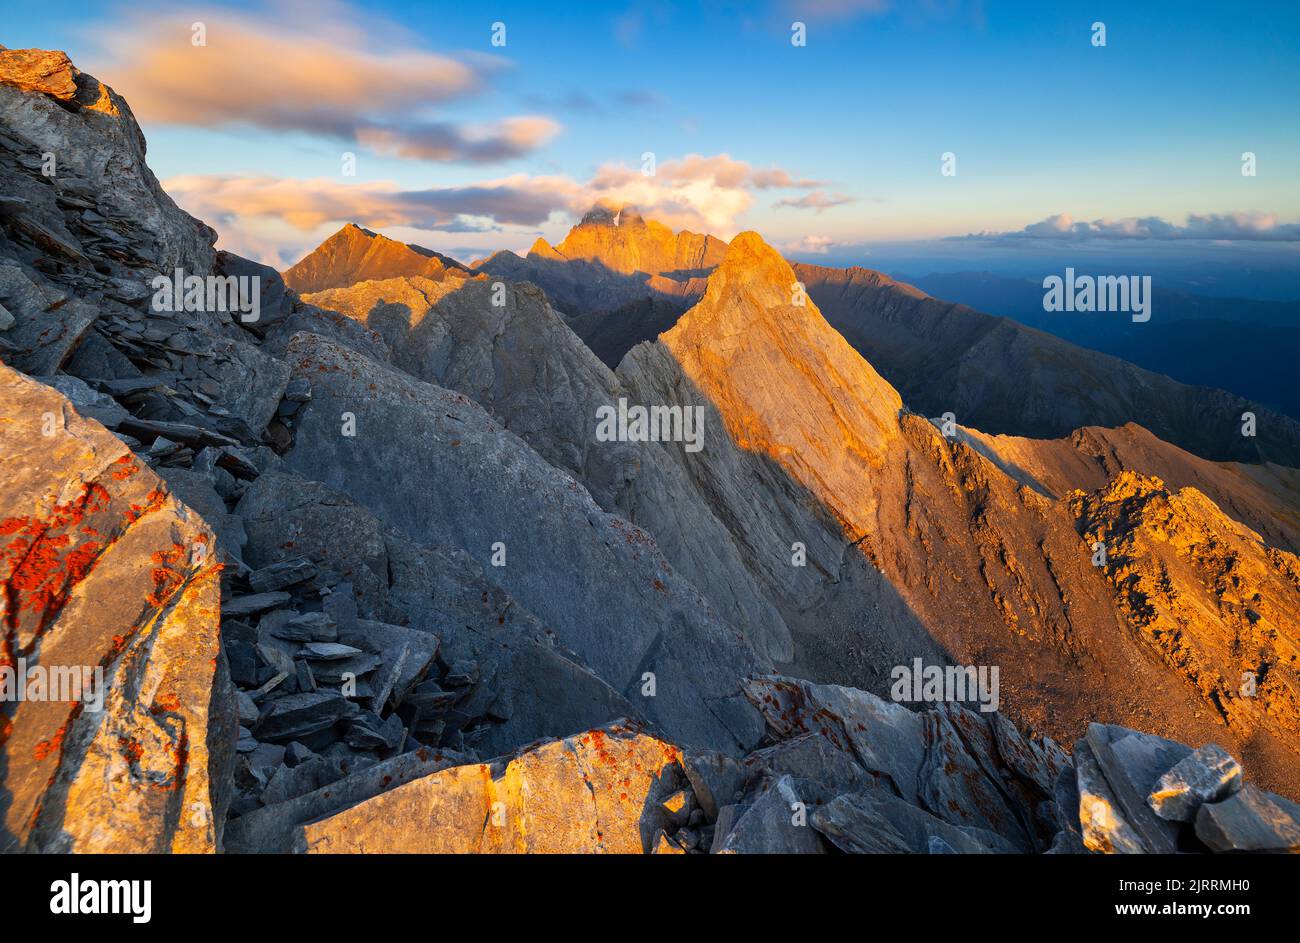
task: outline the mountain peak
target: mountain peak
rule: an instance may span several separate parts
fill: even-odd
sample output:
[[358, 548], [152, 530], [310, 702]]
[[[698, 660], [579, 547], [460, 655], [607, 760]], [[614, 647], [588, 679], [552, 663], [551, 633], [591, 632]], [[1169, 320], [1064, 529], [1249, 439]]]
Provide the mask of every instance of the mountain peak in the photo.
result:
[[286, 285], [302, 294], [349, 286], [357, 282], [418, 275], [440, 281], [450, 273], [467, 272], [466, 268], [455, 260], [420, 246], [403, 243], [349, 221], [305, 257], [283, 273]]
[[[709, 277], [703, 298], [659, 338], [691, 380], [716, 406], [736, 443], [785, 463], [793, 475], [848, 520], [866, 520], [873, 500], [861, 484], [870, 468], [881, 465], [888, 444], [898, 435], [899, 395], [822, 317], [815, 304], [803, 294], [788, 262], [755, 232], [743, 232], [732, 241], [721, 262]], [[834, 450], [843, 452], [843, 459], [829, 465], [814, 458]]]
[[709, 235], [702, 235], [684, 230], [676, 234], [669, 226], [652, 219], [648, 221], [634, 205], [603, 202], [592, 207], [558, 245], [551, 247], [540, 239], [530, 253], [549, 258], [597, 263], [619, 274], [643, 273], [653, 275], [681, 272], [698, 272], [718, 264], [725, 253], [726, 243]]
[[347, 222], [332, 238], [346, 237], [355, 238], [358, 236], [362, 236], [368, 239], [386, 239], [387, 237], [365, 228], [354, 222]]
[[704, 302], [687, 314], [687, 318], [707, 312], [726, 318], [747, 316], [757, 311], [783, 311], [788, 308], [807, 307], [821, 319], [815, 306], [805, 296], [801, 306], [796, 277], [787, 261], [756, 232], [746, 231], [736, 236], [729, 245], [720, 263], [709, 277]]
[[788, 275], [790, 284], [795, 281], [793, 270], [784, 257], [755, 231], [746, 231], [739, 234], [732, 240], [718, 269], [730, 272], [744, 272], [753, 275], [771, 276], [783, 279]]

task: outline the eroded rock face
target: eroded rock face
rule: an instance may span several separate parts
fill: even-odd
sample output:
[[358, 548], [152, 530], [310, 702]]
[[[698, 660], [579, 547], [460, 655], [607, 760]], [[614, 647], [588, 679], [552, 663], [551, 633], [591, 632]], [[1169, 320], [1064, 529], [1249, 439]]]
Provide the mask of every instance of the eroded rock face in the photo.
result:
[[542, 292], [532, 285], [495, 283], [482, 279], [451, 283], [411, 277], [367, 282], [306, 296], [311, 303], [339, 312], [381, 333], [396, 365], [412, 376], [466, 394], [553, 465], [574, 475], [604, 510], [619, 514], [650, 531], [671, 563], [714, 603], [717, 611], [773, 660], [789, 660], [792, 652], [790, 634], [779, 612], [745, 564], [733, 538], [673, 456], [685, 447], [679, 442], [600, 441], [595, 434], [601, 409], [613, 409], [632, 394], [580, 341], [548, 303]]
[[714, 237], [685, 231], [676, 234], [668, 227], [654, 220], [647, 221], [633, 206], [626, 205], [616, 210], [610, 207], [595, 207], [549, 254], [544, 243], [537, 248], [540, 253], [557, 255], [567, 260], [596, 262], [613, 272], [657, 274], [699, 271], [711, 268], [721, 262], [726, 253], [726, 243]]
[[623, 725], [614, 725], [550, 742], [503, 761], [454, 767], [417, 779], [338, 814], [302, 827], [298, 849], [313, 853], [648, 853], [655, 847], [651, 843], [671, 812], [661, 805], [682, 783], [681, 752], [670, 744]]
[[[0, 52], [0, 118], [8, 143], [0, 139], [0, 161], [7, 182], [4, 214], [19, 226], [39, 228], [41, 241], [68, 262], [85, 264], [89, 255], [97, 254], [103, 241], [127, 260], [165, 272], [182, 265], [191, 274], [211, 271], [215, 232], [179, 209], [163, 191], [145, 162], [146, 142], [126, 102], [111, 89], [72, 67], [63, 53], [34, 50], [4, 50]], [[53, 154], [56, 161], [53, 176], [42, 175], [42, 154]], [[117, 240], [98, 234], [103, 229], [112, 229]]]
[[1300, 737], [1300, 677], [1291, 668], [1300, 649], [1300, 631], [1294, 614], [1300, 610], [1300, 558], [1284, 550], [1267, 546], [1256, 532], [1231, 519], [1194, 487], [1171, 490], [1160, 479], [1124, 471], [1106, 486], [1090, 494], [1075, 491], [1069, 500], [1085, 539], [1104, 543], [1110, 564], [1104, 569], [1113, 585], [1115, 603], [1144, 641], [1172, 670], [1184, 676], [1232, 728], [1276, 736], [1294, 745]]
[[[418, 381], [317, 336], [302, 334], [289, 345], [288, 356], [296, 376], [310, 379], [314, 397], [299, 416], [295, 448], [287, 457], [288, 465], [345, 493], [389, 525], [418, 541], [461, 548], [487, 565], [500, 544], [506, 550], [505, 566], [491, 567], [492, 577], [625, 698], [642, 705], [646, 717], [680, 742], [737, 751], [751, 747], [759, 732], [758, 720], [739, 692], [742, 680], [766, 664], [739, 633], [719, 620], [709, 603], [667, 563], [648, 533], [599, 508], [577, 481], [547, 463], [464, 396]], [[346, 413], [352, 417], [355, 435], [345, 434]], [[643, 693], [652, 681], [655, 696]]]
[[0, 365], [0, 398], [5, 404], [0, 439], [0, 585], [3, 591], [4, 642], [0, 667], [103, 673], [102, 711], [85, 699], [0, 702], [0, 812], [3, 816], [0, 850], [103, 852], [217, 851], [224, 821], [234, 723], [229, 683], [220, 660], [218, 625], [220, 594], [213, 533], [195, 513], [170, 496], [164, 482], [139, 462], [126, 446], [96, 423], [81, 418], [59, 393]]
[[[683, 231], [676, 233], [659, 222], [646, 220], [632, 207], [597, 206], [555, 247], [539, 238], [524, 259], [504, 250], [476, 263], [473, 270], [497, 277], [529, 281], [543, 288], [559, 310], [572, 319], [603, 313], [607, 318], [625, 318], [631, 307], [644, 302], [665, 302], [668, 310], [683, 311], [704, 293], [704, 276], [725, 257], [726, 243], [712, 236]], [[650, 319], [632, 333], [618, 331], [618, 338], [608, 338], [605, 345], [611, 367], [636, 340], [647, 339]], [[600, 318], [586, 322], [581, 337], [600, 331]]]

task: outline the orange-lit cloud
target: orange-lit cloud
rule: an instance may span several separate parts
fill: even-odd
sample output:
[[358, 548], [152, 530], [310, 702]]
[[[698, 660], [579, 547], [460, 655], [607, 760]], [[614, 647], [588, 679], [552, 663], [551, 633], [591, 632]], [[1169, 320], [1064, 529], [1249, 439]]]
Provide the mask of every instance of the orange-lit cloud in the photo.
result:
[[778, 207], [786, 207], [802, 209], [812, 209], [819, 213], [833, 207], [855, 202], [854, 198], [842, 193], [829, 194], [819, 189], [797, 198], [787, 198], [777, 201], [773, 206]]
[[[504, 60], [482, 55], [446, 56], [420, 49], [417, 36], [337, 2], [305, 3], [287, 0], [253, 12], [197, 7], [182, 12], [127, 13], [95, 36], [105, 53], [93, 66], [128, 100], [143, 123], [212, 127], [249, 126], [277, 132], [294, 131], [331, 138], [401, 157], [424, 160], [486, 162], [527, 154], [551, 140], [560, 125], [545, 116], [529, 115], [465, 126], [438, 119], [436, 106], [483, 90], [492, 74], [506, 67]], [[195, 45], [196, 24], [202, 24], [204, 45]]]
[[516, 175], [459, 186], [411, 190], [389, 183], [348, 183], [331, 177], [306, 180], [265, 176], [211, 175], [178, 176], [164, 181], [165, 189], [188, 211], [214, 226], [222, 234], [222, 247], [277, 265], [315, 245], [324, 230], [351, 221], [376, 229], [399, 227], [446, 233], [479, 233], [510, 226], [536, 228], [555, 218], [559, 223], [580, 216], [596, 202], [633, 203], [645, 214], [676, 228], [691, 228], [729, 237], [737, 230], [736, 219], [753, 204], [755, 190], [815, 187], [817, 181], [800, 179], [781, 168], [756, 168], [725, 155], [693, 155], [657, 164], [653, 176], [623, 164], [604, 164], [589, 181], [580, 182], [563, 175], [543, 176]]

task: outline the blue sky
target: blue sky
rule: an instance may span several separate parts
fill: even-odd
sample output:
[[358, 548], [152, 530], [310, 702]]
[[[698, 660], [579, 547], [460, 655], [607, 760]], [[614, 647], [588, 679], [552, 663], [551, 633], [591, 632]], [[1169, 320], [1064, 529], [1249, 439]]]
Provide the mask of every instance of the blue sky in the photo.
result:
[[[151, 167], [183, 205], [215, 224], [231, 248], [272, 261], [290, 260], [348, 217], [465, 257], [499, 247], [525, 249], [538, 234], [558, 241], [586, 201], [633, 197], [674, 223], [729, 234], [752, 227], [794, 255], [847, 257], [882, 242], [1017, 231], [1056, 216], [1037, 236], [1068, 238], [1079, 221], [1100, 221], [1095, 237], [1268, 237], [1270, 251], [1290, 251], [1300, 240], [1300, 5], [1293, 3], [960, 2], [956, 0], [790, 0], [702, 4], [368, 3], [362, 8], [345, 4], [183, 3], [117, 5], [1, 0], [0, 43], [66, 49], [75, 63], [127, 94], [149, 138]], [[331, 74], [369, 75], [390, 97], [375, 107], [365, 95], [329, 87]], [[302, 67], [276, 79], [269, 54], [246, 41], [255, 35], [296, 51]], [[448, 153], [398, 155], [398, 144], [432, 123]], [[654, 151], [661, 173], [651, 182], [640, 176], [641, 155]], [[208, 46], [199, 50], [187, 41], [195, 19], [206, 23]], [[340, 176], [340, 153], [357, 154], [356, 177]], [[1257, 154], [1258, 176], [1241, 176], [1243, 151]], [[1118, 221], [1154, 218], [1174, 225], [1168, 232]], [[283, 207], [295, 200], [314, 209], [289, 223]], [[943, 152], [957, 154], [957, 176], [939, 174]], [[806, 23], [807, 46], [790, 44], [792, 22]], [[1093, 22], [1106, 23], [1106, 47], [1091, 44]], [[492, 23], [506, 26], [506, 46], [491, 46]], [[484, 139], [492, 145], [472, 161], [470, 143]], [[445, 62], [467, 73], [447, 78]]]

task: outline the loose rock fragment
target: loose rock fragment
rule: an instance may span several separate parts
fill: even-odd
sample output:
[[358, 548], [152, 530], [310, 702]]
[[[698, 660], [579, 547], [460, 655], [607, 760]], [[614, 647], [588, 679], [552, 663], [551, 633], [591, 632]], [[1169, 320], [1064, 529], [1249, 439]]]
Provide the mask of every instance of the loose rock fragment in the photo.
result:
[[1242, 784], [1242, 770], [1236, 760], [1222, 748], [1213, 743], [1196, 750], [1176, 764], [1158, 780], [1148, 798], [1148, 803], [1158, 816], [1173, 821], [1187, 822], [1195, 819], [1198, 808], [1204, 803], [1218, 802], [1240, 789]]

